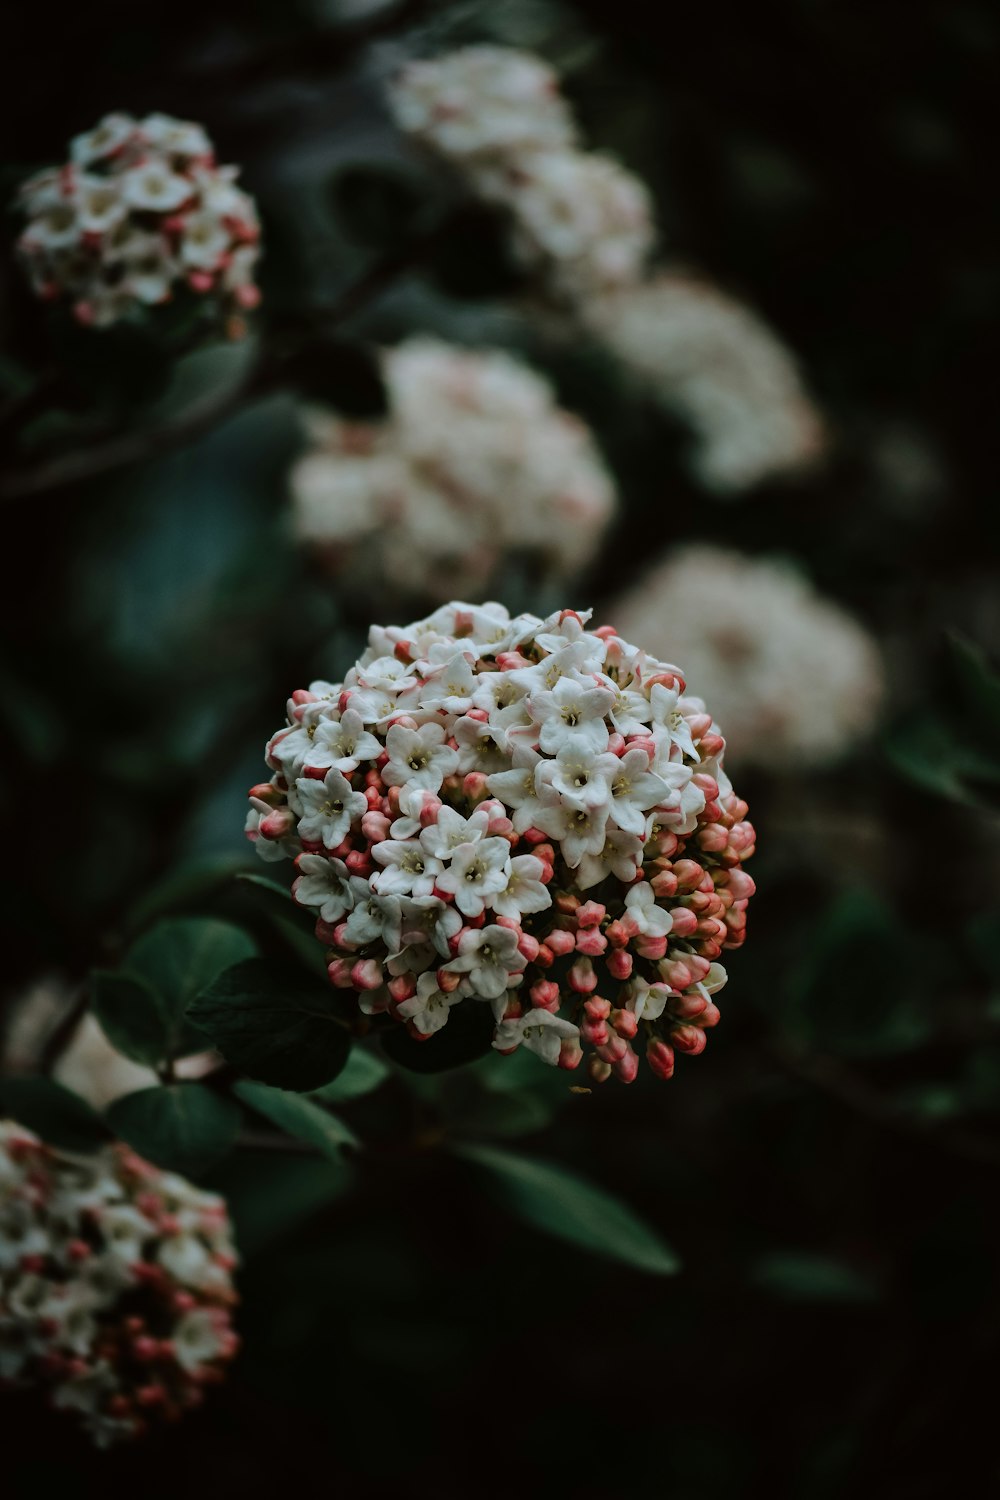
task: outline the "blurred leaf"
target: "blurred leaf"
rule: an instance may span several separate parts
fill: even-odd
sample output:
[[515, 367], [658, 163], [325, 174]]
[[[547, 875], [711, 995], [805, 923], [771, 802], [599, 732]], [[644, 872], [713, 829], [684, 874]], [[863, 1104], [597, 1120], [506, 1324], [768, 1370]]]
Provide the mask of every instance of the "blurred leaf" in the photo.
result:
[[879, 1300], [877, 1288], [864, 1275], [845, 1263], [826, 1256], [797, 1252], [773, 1252], [759, 1258], [751, 1272], [750, 1279], [753, 1284], [785, 1300], [799, 1302], [867, 1303]]
[[128, 913], [127, 926], [130, 932], [145, 928], [153, 919], [171, 911], [202, 901], [209, 895], [235, 878], [241, 878], [246, 862], [243, 857], [227, 856], [193, 861], [172, 872], [140, 897]]
[[302, 1096], [263, 1084], [242, 1080], [234, 1084], [233, 1091], [243, 1102], [265, 1116], [289, 1134], [314, 1146], [331, 1159], [338, 1160], [343, 1146], [359, 1147], [360, 1143], [350, 1128], [316, 1102]]
[[966, 929], [968, 944], [981, 967], [994, 983], [1000, 983], [1000, 914], [980, 913], [969, 922]]
[[361, 1097], [377, 1088], [389, 1074], [388, 1066], [374, 1053], [355, 1044], [352, 1049], [345, 1067], [336, 1079], [315, 1092], [317, 1098], [330, 1103], [342, 1103]]
[[634, 1211], [604, 1190], [557, 1165], [523, 1157], [492, 1146], [464, 1144], [451, 1147], [457, 1154], [485, 1171], [499, 1197], [511, 1211], [538, 1229], [590, 1251], [652, 1274], [669, 1275], [678, 1271], [681, 1263], [667, 1244]]
[[338, 1018], [337, 998], [328, 986], [278, 961], [249, 959], [227, 970], [189, 1007], [188, 1016], [234, 1066], [251, 1077], [279, 1088], [307, 1091], [316, 1089], [334, 1079], [345, 1066], [350, 1048], [350, 1033]]
[[784, 1018], [787, 1031], [812, 1043], [856, 1054], [892, 1053], [913, 1047], [927, 1036], [931, 1019], [923, 1001], [924, 955], [915, 936], [898, 923], [889, 909], [871, 892], [856, 887], [840, 894], [815, 923], [804, 959], [786, 980]]
[[266, 1249], [278, 1240], [296, 1235], [320, 1209], [340, 1198], [351, 1188], [355, 1173], [341, 1153], [336, 1157], [298, 1157], [249, 1148], [233, 1153], [210, 1179], [210, 1185], [224, 1195], [235, 1226], [236, 1240], [242, 1257], [251, 1256]]
[[333, 209], [344, 236], [358, 245], [372, 249], [396, 251], [405, 239], [425, 227], [431, 216], [434, 195], [430, 181], [400, 163], [387, 161], [349, 163], [337, 169], [330, 185]]
[[471, 204], [449, 218], [449, 232], [439, 237], [425, 261], [427, 272], [438, 287], [452, 297], [478, 299], [508, 296], [524, 283], [524, 272], [514, 259], [510, 247], [510, 224], [508, 216], [500, 210], [481, 204]]
[[382, 1047], [391, 1060], [405, 1069], [419, 1073], [434, 1073], [461, 1066], [490, 1053], [494, 1031], [494, 1022], [491, 1007], [482, 1001], [457, 1006], [452, 1009], [446, 1026], [423, 1042], [415, 1041], [401, 1024], [387, 1030], [380, 1038]]
[[991, 664], [981, 646], [956, 632], [950, 632], [948, 642], [956, 679], [960, 692], [972, 716], [962, 727], [974, 740], [981, 736], [1000, 751], [1000, 676]]
[[74, 1152], [92, 1152], [107, 1144], [110, 1133], [100, 1115], [80, 1096], [48, 1077], [28, 1076], [0, 1080], [0, 1111], [39, 1136], [45, 1143], [58, 1149]]
[[157, 1055], [173, 1057], [204, 1050], [204, 1037], [188, 1023], [185, 1013], [192, 1000], [225, 970], [256, 953], [256, 943], [237, 926], [213, 918], [197, 917], [178, 917], [161, 921], [133, 944], [126, 957], [126, 968], [144, 978], [155, 992], [162, 1021], [162, 1051]]
[[168, 1055], [172, 1019], [161, 998], [149, 983], [140, 976], [123, 971], [98, 971], [91, 973], [90, 998], [91, 1008], [106, 1035], [119, 1052], [138, 1062], [154, 1066]]
[[[983, 752], [957, 735], [952, 724], [925, 714], [907, 720], [890, 730], [884, 740], [884, 748], [891, 763], [906, 778], [937, 795], [971, 806], [991, 804], [990, 783], [1000, 782], [1000, 758]], [[976, 784], [986, 782], [986, 789]]]
[[267, 877], [241, 871], [236, 877], [236, 882], [243, 895], [250, 897], [250, 909], [259, 911], [275, 934], [301, 964], [326, 984], [326, 961], [324, 948], [315, 938], [315, 916], [294, 901], [290, 889]]
[[106, 1114], [108, 1125], [143, 1157], [157, 1165], [188, 1175], [198, 1175], [230, 1150], [235, 1142], [241, 1123], [240, 1109], [232, 1100], [196, 1083], [177, 1083], [142, 1090], [123, 1096], [112, 1103]]

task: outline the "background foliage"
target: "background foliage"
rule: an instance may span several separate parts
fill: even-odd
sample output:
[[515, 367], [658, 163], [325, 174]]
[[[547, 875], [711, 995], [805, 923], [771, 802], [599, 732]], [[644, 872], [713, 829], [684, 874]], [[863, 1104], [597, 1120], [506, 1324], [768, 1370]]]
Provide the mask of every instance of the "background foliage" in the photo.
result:
[[[997, 817], [1000, 625], [993, 424], [998, 313], [991, 121], [998, 16], [978, 0], [895, 9], [794, 0], [676, 10], [654, 46], [643, 4], [352, 5], [343, 0], [168, 5], [82, 7], [59, 24], [41, 9], [22, 11], [7, 68], [31, 87], [1, 89], [8, 189], [111, 107], [199, 118], [262, 206], [267, 250], [258, 340], [187, 355], [134, 333], [68, 334], [26, 297], [6, 250], [0, 258], [7, 545], [2, 672], [9, 985], [109, 969], [97, 1000], [108, 1032], [135, 1057], [179, 1055], [184, 975], [166, 976], [149, 948], [155, 920], [210, 913], [230, 962], [304, 954], [300, 933], [262, 887], [241, 883], [243, 798], [289, 689], [352, 661], [367, 622], [345, 611], [290, 544], [284, 474], [300, 444], [294, 399], [308, 393], [364, 415], [381, 401], [367, 342], [418, 328], [525, 349], [596, 428], [626, 496], [623, 518], [581, 601], [600, 606], [649, 553], [695, 537], [792, 556], [879, 635], [891, 672], [884, 731], [835, 771], [774, 777], [732, 768], [761, 834], [749, 945], [733, 960], [723, 1027], [674, 1080], [571, 1097], [565, 1080], [519, 1059], [420, 1077], [355, 1055], [324, 1096], [275, 1094], [280, 1077], [237, 1085], [247, 1124], [277, 1123], [318, 1151], [243, 1149], [213, 1168], [203, 1140], [240, 1127], [239, 1109], [198, 1084], [157, 1091], [176, 1149], [231, 1200], [244, 1253], [241, 1362], [207, 1409], [151, 1448], [96, 1458], [24, 1398], [2, 1397], [11, 1421], [4, 1469], [18, 1497], [55, 1482], [83, 1493], [168, 1495], [195, 1476], [247, 1497], [320, 1483], [366, 1497], [392, 1493], [671, 1494], [675, 1500], [872, 1495], [920, 1500], [997, 1482], [991, 1401], [1000, 1336], [996, 1185], [1000, 1164], [1000, 986]], [[595, 350], [559, 343], [521, 312], [492, 224], [470, 211], [428, 244], [423, 202], [379, 101], [379, 78], [413, 25], [446, 42], [489, 37], [539, 50], [561, 67], [590, 142], [616, 151], [655, 188], [665, 245], [759, 307], [801, 357], [838, 441], [824, 472], [734, 505], [705, 497], [683, 473], [679, 432], [620, 388]], [[554, 1211], [549, 1162], [630, 1204], [639, 1228], [586, 1196]], [[122, 983], [155, 986], [161, 1032], [121, 1040]], [[75, 1141], [107, 1128], [63, 1098], [26, 1099], [20, 1114], [42, 1106]], [[632, 1247], [632, 1267], [579, 1249]], [[341, 299], [374, 264], [363, 306]], [[543, 1234], [575, 1217], [575, 1246]]]

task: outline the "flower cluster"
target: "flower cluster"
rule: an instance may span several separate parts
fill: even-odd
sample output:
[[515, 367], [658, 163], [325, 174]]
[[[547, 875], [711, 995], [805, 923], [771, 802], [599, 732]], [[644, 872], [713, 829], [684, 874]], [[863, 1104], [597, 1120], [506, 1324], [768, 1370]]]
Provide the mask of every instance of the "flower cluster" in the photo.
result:
[[509, 211], [514, 227], [514, 249], [524, 264], [543, 276], [553, 294], [572, 305], [639, 278], [654, 237], [650, 196], [643, 183], [611, 157], [579, 149], [573, 118], [559, 93], [557, 78], [543, 61], [527, 53], [495, 46], [470, 46], [438, 58], [411, 62], [401, 71], [390, 92], [390, 104], [402, 129], [453, 163], [478, 196]]
[[701, 701], [686, 697], [681, 671], [629, 644], [608, 627], [587, 631], [588, 614], [510, 615], [501, 605], [451, 604], [407, 627], [371, 628], [369, 649], [341, 683], [315, 682], [288, 701], [288, 723], [267, 745], [272, 778], [252, 789], [247, 831], [263, 859], [296, 858], [295, 900], [315, 911], [333, 985], [357, 992], [364, 1013], [391, 1012], [417, 1038], [433, 1037], [459, 1002], [490, 1004], [496, 1025], [494, 1046], [503, 1053], [523, 1045], [550, 1063], [575, 1069], [588, 1047], [591, 1078], [635, 1078], [641, 1045], [656, 1076], [670, 1077], [676, 1051], [699, 1053], [720, 1013], [712, 997], [727, 979], [718, 957], [743, 941], [752, 880], [741, 867], [754, 848], [754, 831], [722, 768], [724, 741]]
[[670, 646], [681, 654], [699, 687], [724, 719], [730, 754], [764, 766], [808, 766], [829, 762], [852, 747], [872, 726], [884, 686], [879, 650], [864, 628], [838, 606], [816, 594], [808, 582], [784, 565], [705, 546], [692, 546], [676, 552], [611, 607], [625, 633], [641, 624], [654, 649]]
[[43, 1386], [56, 1407], [76, 1412], [86, 1431], [102, 1447], [134, 1436], [201, 1403], [206, 1387], [220, 1379], [239, 1342], [232, 1328], [234, 1250], [224, 1201], [144, 1162], [123, 1145], [110, 1146], [93, 1158], [58, 1155], [20, 1125], [0, 1120], [0, 1383]]
[[566, 577], [589, 561], [615, 505], [615, 490], [589, 431], [581, 420], [557, 406], [549, 382], [507, 353], [462, 349], [427, 337], [415, 337], [384, 353], [381, 361], [390, 405], [387, 419], [370, 423], [345, 420], [317, 410], [308, 417], [313, 447], [292, 469], [295, 531], [330, 569], [360, 592], [387, 581], [398, 594], [437, 602], [459, 592], [468, 597], [483, 597], [504, 558], [522, 556], [539, 575], [553, 579]]
[[141, 120], [117, 112], [71, 142], [70, 162], [31, 177], [19, 190], [19, 202], [28, 222], [17, 243], [35, 292], [44, 299], [70, 298], [77, 321], [88, 326], [108, 326], [146, 306], [167, 302], [180, 284], [202, 297], [214, 297], [220, 311], [229, 314], [229, 333], [237, 335], [243, 328], [236, 311], [254, 308], [260, 300], [253, 273], [259, 254], [259, 225], [254, 200], [236, 185], [237, 168], [216, 166], [211, 142], [201, 126], [156, 113]]
[[720, 494], [738, 494], [768, 477], [804, 468], [820, 456], [825, 442], [821, 419], [802, 384], [793, 356], [758, 315], [705, 280], [676, 272], [662, 272], [643, 282], [589, 302], [585, 310], [588, 323], [625, 365], [635, 370], [649, 385], [656, 397], [692, 429], [697, 442], [690, 462], [697, 477], [707, 488]]

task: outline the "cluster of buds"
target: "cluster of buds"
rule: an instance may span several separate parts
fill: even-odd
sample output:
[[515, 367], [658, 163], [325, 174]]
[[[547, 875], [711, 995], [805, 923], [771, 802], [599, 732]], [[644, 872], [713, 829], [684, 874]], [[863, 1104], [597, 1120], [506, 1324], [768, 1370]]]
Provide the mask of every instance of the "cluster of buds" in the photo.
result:
[[395, 79], [389, 103], [401, 128], [451, 163], [479, 197], [508, 211], [513, 224], [513, 247], [524, 264], [542, 276], [551, 293], [572, 306], [639, 279], [654, 238], [651, 199], [645, 185], [610, 156], [581, 150], [571, 113], [559, 93], [557, 77], [540, 58], [512, 49], [487, 45], [467, 47], [437, 58], [410, 62]]
[[488, 1003], [495, 1021], [494, 1047], [505, 1054], [523, 1045], [551, 1064], [576, 1069], [588, 1048], [590, 1076], [633, 1081], [643, 1047], [655, 1075], [669, 1078], [677, 1051], [697, 1054], [720, 1015], [713, 997], [727, 980], [719, 955], [743, 942], [752, 881], [741, 866], [754, 850], [754, 833], [722, 767], [724, 740], [701, 700], [687, 697], [681, 671], [626, 642], [610, 627], [587, 631], [588, 615], [564, 610], [544, 620], [528, 613], [512, 618], [502, 606], [453, 603], [406, 627], [372, 627], [368, 650], [341, 683], [315, 682], [289, 699], [287, 724], [266, 747], [273, 778], [253, 788], [246, 830], [263, 859], [295, 858], [294, 899], [317, 914], [316, 935], [328, 947], [328, 972], [333, 985], [356, 993], [365, 1014], [390, 1012], [418, 1039], [433, 1037], [458, 1003]]
[[623, 631], [641, 625], [653, 649], [674, 646], [725, 723], [730, 754], [766, 768], [817, 766], [835, 761], [872, 730], [884, 691], [884, 673], [877, 644], [866, 629], [840, 606], [818, 594], [807, 580], [783, 562], [750, 557], [706, 545], [684, 547], [654, 568], [612, 606]]
[[224, 1201], [156, 1168], [117, 1144], [90, 1158], [56, 1154], [20, 1125], [0, 1120], [0, 1384], [42, 1387], [55, 1407], [75, 1411], [88, 1434], [101, 1448], [136, 1436], [200, 1404], [208, 1387], [221, 1379], [239, 1344], [231, 1324], [235, 1255]]
[[550, 383], [516, 358], [498, 350], [471, 350], [416, 336], [383, 353], [381, 362], [388, 398], [389, 414], [379, 422], [348, 421], [315, 409], [307, 418], [313, 446], [292, 468], [295, 531], [328, 570], [366, 599], [377, 585], [389, 583], [398, 595], [437, 603], [459, 591], [466, 597], [483, 597], [503, 563], [522, 558], [534, 577], [554, 581], [571, 575], [591, 558], [616, 504], [615, 488], [588, 428], [577, 416], [557, 406]]
[[85, 326], [105, 327], [150, 306], [168, 302], [179, 287], [187, 287], [225, 317], [230, 337], [245, 331], [241, 312], [254, 308], [261, 298], [253, 276], [259, 253], [260, 228], [254, 200], [236, 185], [237, 168], [216, 166], [212, 144], [201, 126], [156, 113], [141, 120], [117, 112], [71, 142], [70, 162], [37, 174], [21, 186], [17, 200], [28, 221], [17, 244], [35, 292], [45, 300], [69, 298], [75, 318]]

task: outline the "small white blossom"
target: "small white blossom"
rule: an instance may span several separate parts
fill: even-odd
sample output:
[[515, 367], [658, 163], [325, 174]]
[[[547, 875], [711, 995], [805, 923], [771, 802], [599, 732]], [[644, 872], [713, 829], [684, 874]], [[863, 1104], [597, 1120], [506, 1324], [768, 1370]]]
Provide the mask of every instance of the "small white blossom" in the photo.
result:
[[532, 1009], [516, 1019], [502, 1020], [498, 1026], [493, 1045], [498, 1051], [511, 1051], [522, 1044], [551, 1066], [557, 1066], [563, 1040], [578, 1038], [579, 1028], [563, 1018], [541, 1009]]
[[452, 895], [459, 910], [467, 917], [476, 917], [493, 904], [493, 898], [508, 887], [511, 872], [509, 843], [503, 838], [489, 837], [469, 843], [461, 844], [454, 849], [450, 864], [437, 878], [438, 888]]
[[339, 770], [332, 768], [321, 782], [312, 778], [302, 778], [296, 781], [295, 810], [299, 817], [299, 835], [312, 842], [321, 842], [330, 850], [342, 843], [354, 823], [367, 811], [368, 805], [364, 794], [354, 790]]

